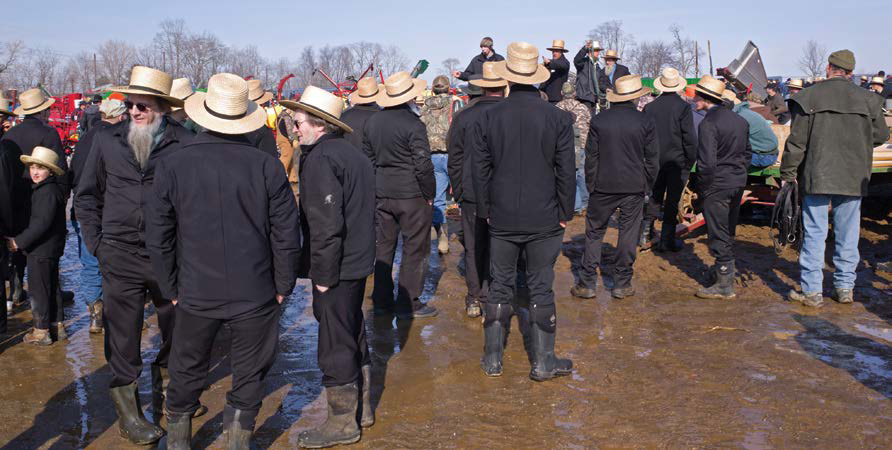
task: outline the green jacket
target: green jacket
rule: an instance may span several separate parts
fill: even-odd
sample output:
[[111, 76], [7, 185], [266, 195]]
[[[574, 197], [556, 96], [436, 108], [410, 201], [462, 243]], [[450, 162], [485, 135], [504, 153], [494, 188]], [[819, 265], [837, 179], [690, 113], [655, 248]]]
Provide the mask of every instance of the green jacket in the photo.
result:
[[800, 187], [804, 194], [866, 196], [872, 167], [873, 149], [888, 139], [889, 131], [885, 123], [880, 101], [877, 96], [843, 78], [837, 77], [816, 84], [791, 97], [790, 105], [793, 115], [790, 135], [786, 143], [781, 165], [782, 180], [790, 181], [798, 178]]

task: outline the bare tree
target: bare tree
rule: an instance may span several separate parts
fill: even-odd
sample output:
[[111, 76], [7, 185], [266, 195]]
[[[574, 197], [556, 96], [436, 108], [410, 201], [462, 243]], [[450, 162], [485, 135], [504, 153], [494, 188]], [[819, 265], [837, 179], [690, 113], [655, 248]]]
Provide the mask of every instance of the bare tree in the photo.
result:
[[669, 30], [672, 35], [673, 59], [677, 69], [683, 76], [696, 76], [696, 65], [699, 58], [706, 54], [701, 50], [695, 41], [681, 34], [682, 28], [676, 24], [669, 26]]
[[189, 78], [196, 87], [203, 87], [206, 83], [207, 79], [215, 72], [214, 69], [222, 63], [225, 52], [225, 47], [221, 41], [216, 36], [209, 33], [204, 33], [199, 35], [194, 35], [188, 36], [187, 41], [183, 46], [182, 58], [181, 59], [183, 75]]
[[410, 61], [403, 51], [397, 45], [390, 45], [385, 48], [378, 65], [385, 77], [400, 71], [405, 71], [410, 69]]
[[25, 50], [24, 43], [19, 40], [15, 41], [11, 41], [5, 42], [0, 45], [0, 74], [7, 71], [12, 65], [14, 65]]
[[442, 61], [441, 66], [441, 70], [447, 74], [449, 78], [451, 83], [455, 82], [453, 74], [455, 70], [458, 70], [461, 62], [457, 58], [451, 57]]
[[638, 45], [631, 57], [631, 69], [633, 73], [640, 74], [645, 77], [657, 77], [663, 67], [673, 64], [673, 52], [672, 48], [668, 43], [661, 41], [645, 41]]
[[56, 54], [49, 49], [31, 49], [33, 65], [35, 85], [43, 87], [52, 94], [56, 94], [62, 91], [64, 87], [59, 85], [57, 77], [57, 71], [60, 60]]
[[617, 51], [622, 56], [634, 48], [635, 44], [634, 36], [626, 32], [622, 26], [622, 21], [618, 20], [610, 20], [600, 24], [595, 28], [591, 29], [587, 35], [589, 39], [598, 40], [603, 47]]
[[125, 84], [129, 79], [129, 75], [132, 67], [136, 59], [137, 51], [135, 47], [123, 41], [113, 40], [108, 40], [101, 45], [97, 52], [101, 61], [101, 68], [102, 72], [110, 83], [117, 84]]
[[316, 63], [315, 52], [311, 46], [306, 46], [301, 52], [296, 65], [295, 76], [297, 85], [301, 90], [312, 83], [313, 73], [316, 67]]
[[804, 46], [802, 50], [802, 55], [798, 62], [800, 69], [808, 75], [814, 77], [820, 76], [823, 73], [827, 63], [828, 53], [826, 47], [813, 40], [809, 40]]
[[189, 38], [189, 33], [183, 19], [168, 19], [161, 22], [159, 26], [160, 30], [156, 34], [152, 42], [161, 55], [162, 61], [161, 70], [170, 74], [175, 78], [183, 76], [183, 63], [184, 55]]
[[353, 68], [354, 76], [358, 76], [368, 68], [371, 63], [377, 65], [385, 52], [385, 50], [380, 44], [370, 42], [362, 41], [354, 43], [348, 45], [352, 56]]

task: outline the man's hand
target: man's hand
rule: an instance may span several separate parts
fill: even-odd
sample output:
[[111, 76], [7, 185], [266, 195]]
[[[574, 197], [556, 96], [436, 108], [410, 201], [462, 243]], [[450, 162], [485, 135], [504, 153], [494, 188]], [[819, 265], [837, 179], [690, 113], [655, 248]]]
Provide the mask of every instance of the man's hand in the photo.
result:
[[177, 305], [178, 301], [179, 300], [175, 298], [171, 300], [172, 304], [175, 306]]
[[280, 294], [277, 294], [276, 297], [277, 302], [280, 304], [282, 304], [283, 300], [284, 300], [285, 296]]
[[560, 221], [559, 223], [561, 227], [565, 229], [567, 225], [567, 222], [565, 221]]
[[593, 44], [592, 41], [593, 40], [587, 40], [585, 44], [585, 48], [587, 49], [591, 49]]
[[14, 240], [14, 238], [10, 237], [6, 237], [7, 243], [7, 247], [10, 252], [14, 252], [18, 251], [18, 247]]
[[433, 200], [429, 200], [426, 202], [430, 205], [428, 206], [432, 206], [432, 204]]
[[460, 77], [462, 72], [457, 70], [456, 70], [452, 72], [453, 77], [457, 78]]
[[547, 66], [549, 63], [550, 65], [551, 60], [546, 58], [543, 55], [543, 64]]
[[328, 289], [329, 291], [329, 287], [319, 285], [315, 285], [316, 289], [321, 293], [325, 293]]

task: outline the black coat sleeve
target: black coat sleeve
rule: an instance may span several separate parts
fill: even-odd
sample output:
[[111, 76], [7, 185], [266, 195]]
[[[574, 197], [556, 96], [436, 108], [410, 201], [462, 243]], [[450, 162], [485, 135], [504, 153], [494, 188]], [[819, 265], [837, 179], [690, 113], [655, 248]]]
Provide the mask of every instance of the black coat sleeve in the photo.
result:
[[717, 139], [717, 133], [714, 125], [711, 121], [705, 120], [699, 125], [699, 142], [697, 154], [697, 166], [696, 171], [697, 187], [700, 192], [706, 192], [713, 183], [717, 161], [717, 152], [718, 148]]
[[599, 166], [599, 138], [597, 124], [599, 116], [595, 115], [592, 119], [589, 129], [589, 133], [586, 144], [585, 153], [584, 171], [585, 175], [586, 187], [589, 193], [593, 193], [597, 185], [597, 177]]
[[646, 192], [650, 195], [658, 173], [660, 164], [659, 139], [656, 129], [655, 121], [651, 118], [647, 117], [644, 122], [644, 133], [645, 139], [644, 160], [646, 180]]
[[340, 171], [335, 161], [323, 154], [308, 156], [304, 174], [305, 184], [314, 188], [305, 190], [301, 198], [301, 203], [310, 231], [310, 265], [309, 276], [314, 284], [327, 287], [335, 286], [340, 278], [340, 268], [343, 252], [343, 241], [345, 233], [345, 225], [344, 214], [345, 202], [343, 186], [336, 173]]
[[685, 169], [690, 170], [697, 158], [697, 134], [695, 133], [693, 121], [693, 114], [691, 109], [691, 105], [686, 102], [682, 108], [680, 117], [679, 118], [682, 142], [682, 146], [685, 159]]
[[94, 140], [93, 144], [84, 167], [74, 202], [77, 217], [82, 231], [82, 235], [86, 245], [91, 254], [95, 255], [102, 235], [102, 217], [104, 205], [104, 197], [106, 186], [106, 173], [100, 140]]
[[457, 78], [463, 81], [468, 81], [471, 75], [475, 75], [474, 68], [476, 57], [471, 59], [471, 61], [467, 67]]
[[555, 164], [556, 190], [558, 197], [559, 214], [562, 221], [569, 221], [573, 219], [576, 184], [575, 179], [575, 147], [574, 122], [572, 114], [561, 110], [561, 117], [558, 121], [557, 139], [555, 151]]
[[[4, 141], [0, 141], [0, 237], [10, 236], [14, 226], [12, 207], [12, 193], [14, 189], [13, 183], [16, 177], [21, 177], [21, 173], [17, 173], [14, 169], [15, 165], [10, 160], [12, 153], [3, 149]], [[0, 256], [4, 250], [0, 248]], [[5, 247], [5, 242], [0, 244]]]
[[564, 57], [557, 59], [552, 59], [547, 67], [552, 70], [555, 70], [557, 74], [563, 75], [568, 74], [570, 69], [570, 64], [568, 60]]
[[488, 147], [486, 135], [479, 120], [474, 126], [473, 131], [469, 133], [470, 140], [467, 144], [466, 152], [474, 155], [472, 176], [477, 203], [477, 216], [483, 219], [489, 219], [490, 199], [490, 186], [492, 174], [492, 153]]
[[425, 125], [419, 119], [410, 132], [409, 143], [412, 156], [415, 176], [424, 199], [429, 201], [433, 200], [436, 194], [436, 185], [428, 137]]
[[64, 207], [60, 198], [49, 190], [50, 186], [46, 186], [41, 189], [43, 192], [35, 193], [31, 198], [31, 212], [28, 227], [14, 238], [16, 244], [21, 250], [29, 251], [33, 245], [50, 231], [58, 209]]
[[372, 165], [373, 171], [377, 170], [376, 169], [376, 155], [373, 149], [370, 139], [369, 134], [367, 131], [369, 127], [369, 122], [372, 120], [366, 120], [363, 125], [362, 138], [362, 150], [364, 154], [368, 157]]
[[152, 194], [148, 200], [148, 214], [146, 214], [146, 247], [149, 253], [153, 271], [163, 296], [169, 299], [175, 299], [179, 298], [177, 282], [178, 278], [177, 245], [177, 217], [173, 202], [176, 197], [176, 180], [161, 159], [155, 169], [155, 177]]
[[462, 175], [465, 153], [464, 148], [462, 127], [461, 113], [457, 113], [453, 119], [447, 135], [447, 151], [448, 155], [447, 170], [452, 190], [452, 196], [456, 201], [461, 202], [463, 190], [462, 185]]
[[597, 74], [599, 81], [600, 97], [605, 97], [607, 88], [609, 85], [610, 81], [606, 73], [603, 69], [596, 65], [596, 71], [599, 73]]
[[584, 69], [586, 63], [587, 49], [583, 46], [576, 55], [573, 60], [574, 65], [578, 74], [580, 72]]
[[297, 274], [297, 265], [301, 247], [301, 239], [300, 226], [296, 202], [289, 183], [280, 163], [277, 158], [267, 158], [263, 168], [268, 196], [270, 233], [270, 238], [274, 276], [277, 294], [288, 297], [293, 290]]
[[259, 150], [263, 151], [265, 153], [269, 154], [275, 158], [279, 157], [274, 135], [272, 129], [266, 126], [262, 126], [259, 132], [259, 138], [257, 146]]

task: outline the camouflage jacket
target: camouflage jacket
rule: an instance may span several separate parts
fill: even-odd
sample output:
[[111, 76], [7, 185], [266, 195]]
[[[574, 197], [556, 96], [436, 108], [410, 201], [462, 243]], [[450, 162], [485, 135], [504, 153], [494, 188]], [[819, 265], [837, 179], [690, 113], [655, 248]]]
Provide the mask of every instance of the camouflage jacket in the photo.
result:
[[571, 113], [574, 118], [574, 131], [576, 152], [577, 166], [581, 164], [581, 157], [584, 153], [590, 125], [591, 121], [591, 111], [586, 105], [574, 99], [564, 99], [556, 104], [557, 108]]
[[447, 94], [440, 94], [426, 99], [424, 105], [421, 110], [420, 118], [425, 125], [427, 130], [431, 152], [447, 152], [446, 139], [452, 116], [452, 97]]

